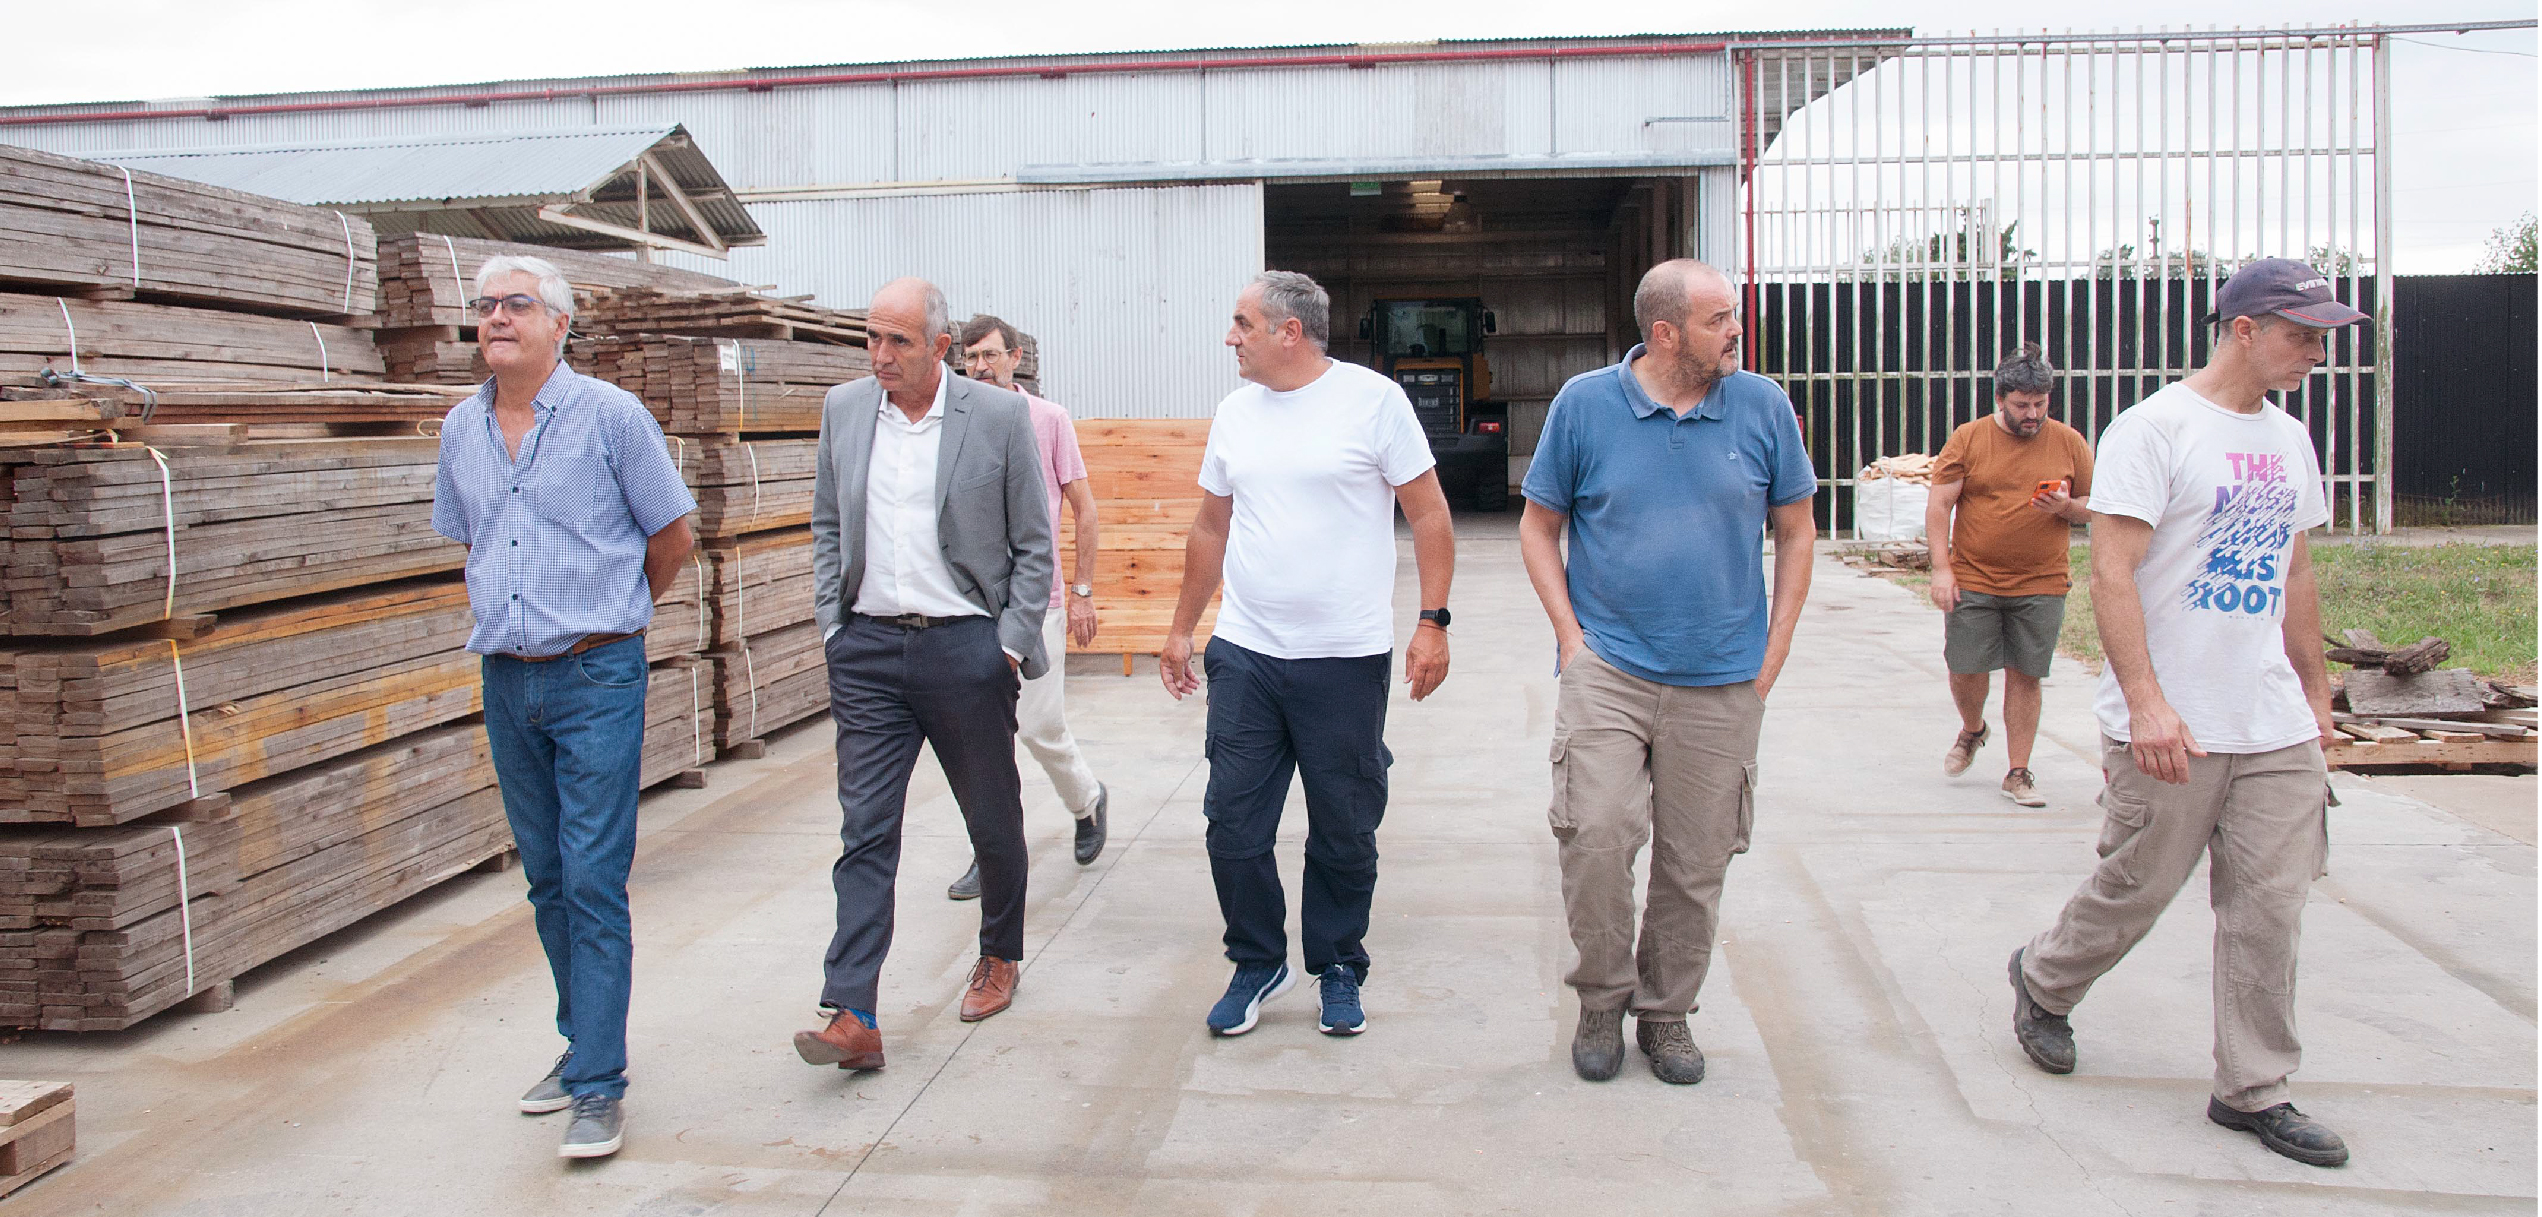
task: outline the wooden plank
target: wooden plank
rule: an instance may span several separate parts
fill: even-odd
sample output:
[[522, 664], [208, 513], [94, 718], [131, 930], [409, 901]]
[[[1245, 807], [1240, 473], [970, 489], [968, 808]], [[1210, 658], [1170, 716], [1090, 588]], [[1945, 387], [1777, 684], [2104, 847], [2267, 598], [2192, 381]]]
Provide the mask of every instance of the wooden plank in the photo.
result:
[[2478, 764], [2507, 764], [2534, 767], [2537, 757], [2535, 740], [2446, 743], [2423, 739], [2416, 743], [2333, 743], [2324, 749], [2328, 765], [2336, 770], [2408, 765], [2466, 766]]
[[2476, 674], [2463, 669], [2442, 669], [2406, 676], [2395, 676], [2377, 671], [2362, 669], [2350, 672], [2344, 681], [2349, 710], [2361, 717], [2415, 716], [2420, 717], [2475, 716], [2487, 709], [2486, 687]]

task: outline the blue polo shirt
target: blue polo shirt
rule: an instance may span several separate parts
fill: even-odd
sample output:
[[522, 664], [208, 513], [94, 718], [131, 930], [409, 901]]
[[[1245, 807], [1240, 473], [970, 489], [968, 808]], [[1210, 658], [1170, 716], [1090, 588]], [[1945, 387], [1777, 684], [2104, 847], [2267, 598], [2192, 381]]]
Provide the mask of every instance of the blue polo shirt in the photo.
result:
[[1572, 378], [1556, 396], [1521, 489], [1527, 500], [1568, 516], [1567, 585], [1589, 647], [1619, 670], [1657, 683], [1707, 687], [1753, 680], [1761, 667], [1769, 625], [1761, 550], [1768, 509], [1813, 497], [1818, 486], [1789, 398], [1774, 382], [1743, 370], [1719, 382], [1701, 404], [1681, 418], [1649, 397], [1629, 368], [1645, 351], [1638, 343], [1621, 363]]

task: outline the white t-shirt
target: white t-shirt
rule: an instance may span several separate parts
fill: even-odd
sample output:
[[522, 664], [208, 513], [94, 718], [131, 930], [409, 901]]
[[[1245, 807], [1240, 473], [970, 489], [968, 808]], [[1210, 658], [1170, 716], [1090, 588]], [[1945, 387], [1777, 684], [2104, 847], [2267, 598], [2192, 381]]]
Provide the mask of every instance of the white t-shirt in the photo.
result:
[[1334, 360], [1317, 380], [1293, 392], [1276, 392], [1250, 382], [1223, 399], [1215, 413], [1198, 481], [1204, 491], [1233, 498], [1231, 527], [1223, 569], [1225, 595], [1214, 633], [1250, 650], [1283, 659], [1354, 657], [1388, 653], [1394, 640], [1392, 598], [1396, 561], [1393, 489], [1431, 469], [1434, 460], [1405, 393], [1392, 381], [1361, 365]]
[[[2272, 403], [2247, 416], [2217, 405], [2176, 383], [2121, 413], [2100, 436], [2091, 509], [2136, 518], [2155, 525], [2148, 553], [2136, 574], [2151, 661], [2162, 692], [2204, 751], [2249, 755], [2317, 739], [2317, 726], [2281, 636], [2289, 564], [2295, 535], [2330, 519], [2317, 459], [2307, 428]], [[2114, 673], [2104, 670], [2095, 707], [2104, 732], [2116, 739], [2130, 739], [2128, 709]]]

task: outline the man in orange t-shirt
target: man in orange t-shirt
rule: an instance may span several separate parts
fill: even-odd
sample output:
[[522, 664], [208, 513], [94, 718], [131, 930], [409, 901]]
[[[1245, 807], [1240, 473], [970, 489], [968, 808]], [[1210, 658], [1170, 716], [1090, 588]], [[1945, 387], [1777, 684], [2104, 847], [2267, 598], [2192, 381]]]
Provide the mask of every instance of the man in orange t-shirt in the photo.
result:
[[2036, 343], [2025, 343], [1994, 370], [1997, 411], [1956, 428], [1933, 467], [1926, 532], [1933, 550], [1931, 598], [1945, 616], [1945, 657], [1950, 688], [1963, 724], [1944, 760], [1945, 773], [1965, 773], [1990, 734], [1983, 715], [1994, 669], [2005, 670], [2004, 712], [2010, 768], [2001, 786], [2005, 797], [2024, 807], [2044, 807], [2028, 766], [2040, 716], [2042, 679], [2048, 674], [2064, 615], [2072, 524], [2088, 523], [2092, 457], [2088, 442], [2073, 428], [2047, 416], [2055, 372]]

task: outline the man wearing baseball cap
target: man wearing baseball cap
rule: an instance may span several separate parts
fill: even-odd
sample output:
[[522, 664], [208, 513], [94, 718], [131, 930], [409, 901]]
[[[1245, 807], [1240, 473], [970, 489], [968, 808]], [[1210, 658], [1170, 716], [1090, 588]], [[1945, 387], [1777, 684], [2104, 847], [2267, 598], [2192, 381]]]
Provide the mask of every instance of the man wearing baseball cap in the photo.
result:
[[2300, 913], [2325, 861], [2327, 780], [2321, 741], [2333, 731], [2314, 580], [2304, 533], [2330, 519], [2310, 432], [2265, 396], [2297, 389], [2325, 358], [2328, 331], [2365, 318], [2333, 297], [2328, 279], [2296, 260], [2264, 259], [2242, 268], [2218, 292], [2211, 362], [2120, 414], [2101, 435], [2092, 503], [2094, 611], [2107, 664], [2097, 697], [2105, 781], [2099, 863], [2051, 928], [2011, 955], [2015, 1038], [2038, 1067], [2062, 1075], [2077, 1067], [2070, 1012], [2146, 933], [2206, 855], [2217, 922], [2213, 966], [2215, 1085], [2206, 1116], [2221, 1127], [2254, 1132], [2270, 1150], [2310, 1165], [2340, 1166], [2349, 1154], [2339, 1135], [2293, 1108], [2285, 1081], [2301, 1061], [2293, 1005]]

